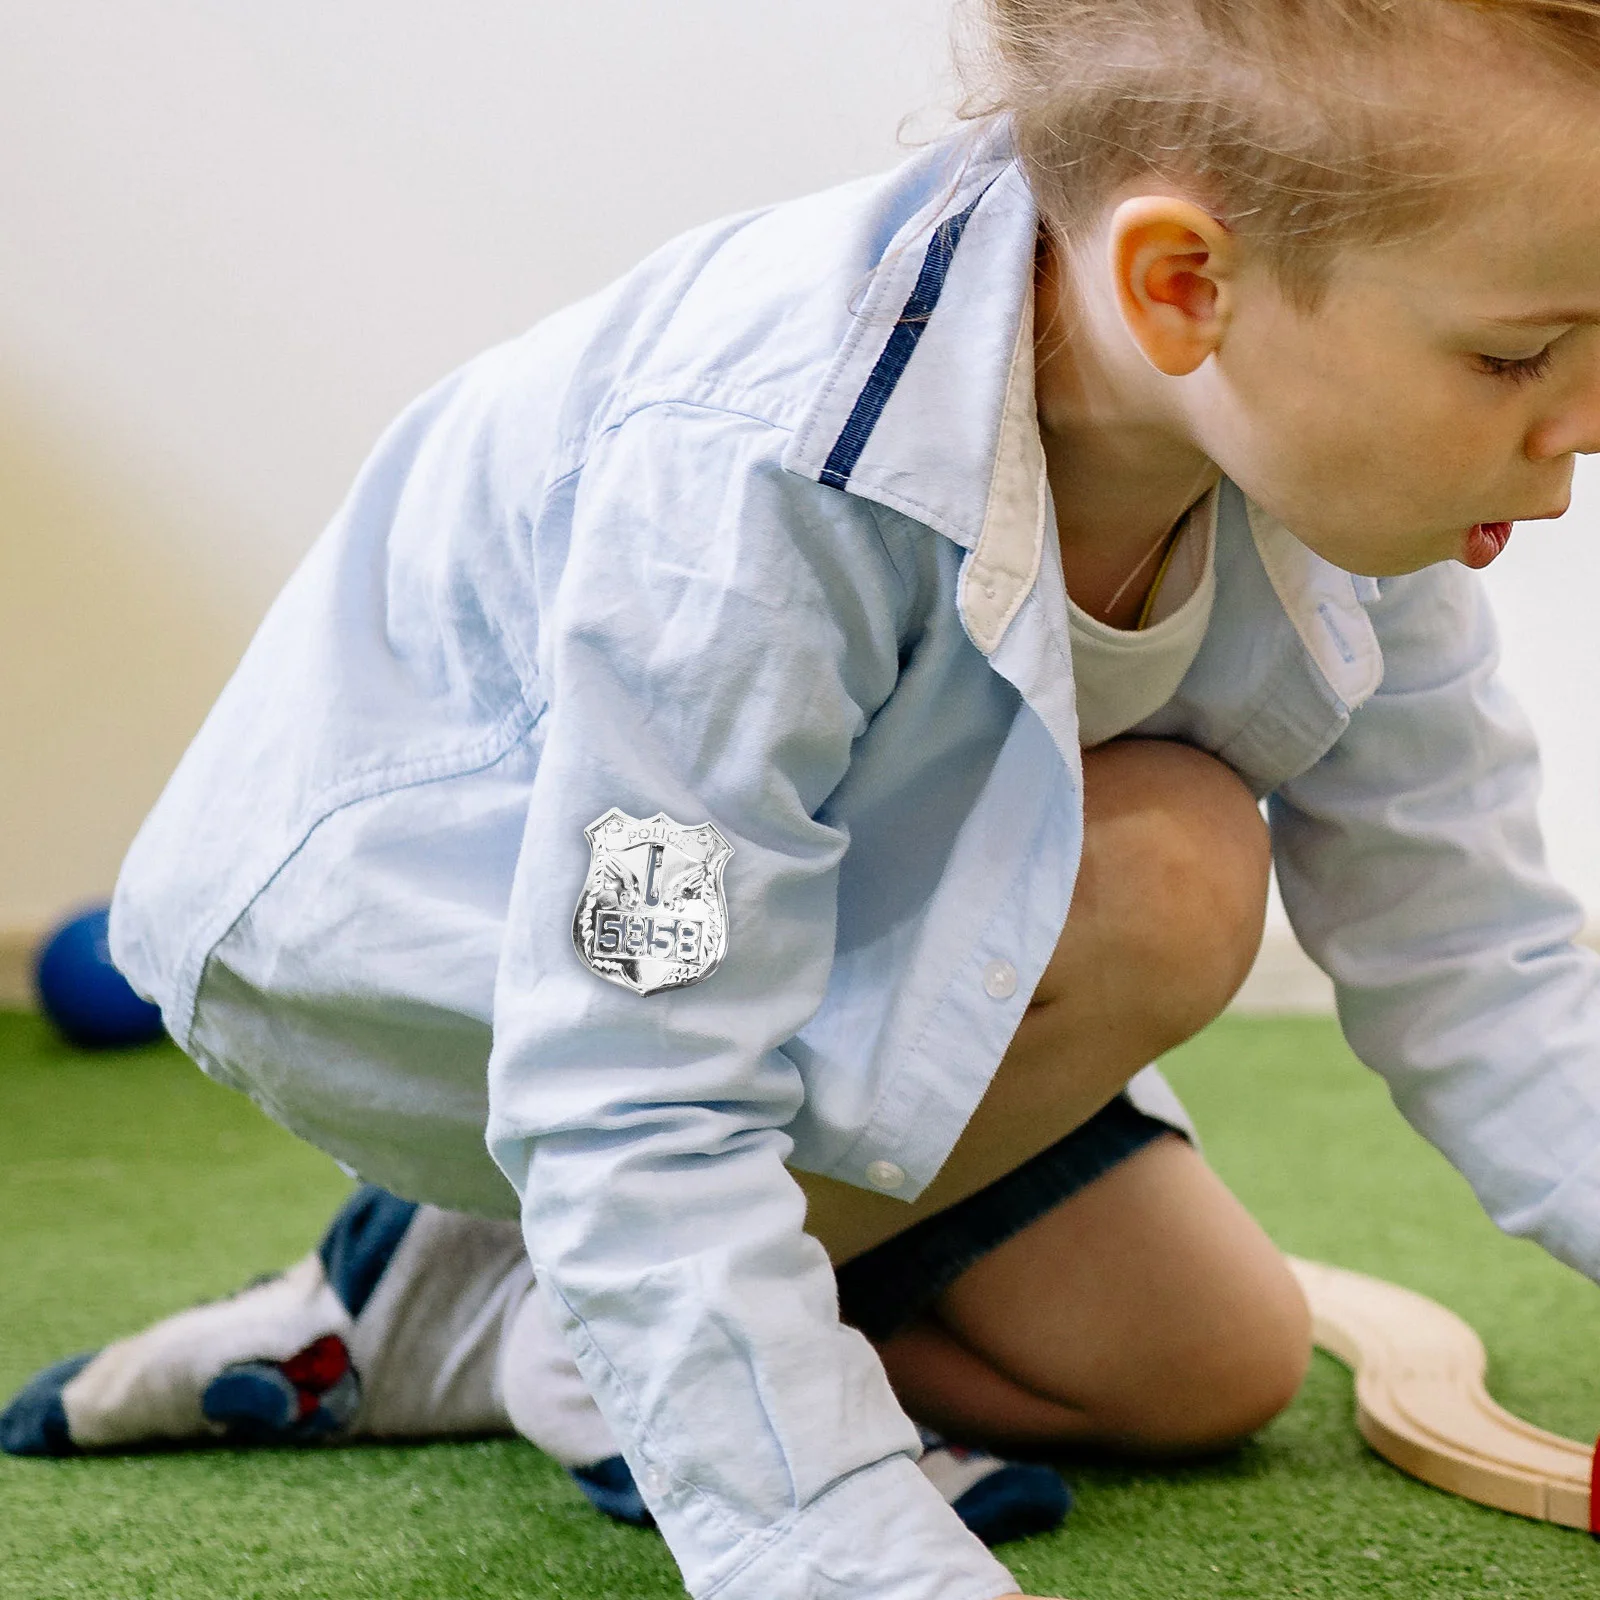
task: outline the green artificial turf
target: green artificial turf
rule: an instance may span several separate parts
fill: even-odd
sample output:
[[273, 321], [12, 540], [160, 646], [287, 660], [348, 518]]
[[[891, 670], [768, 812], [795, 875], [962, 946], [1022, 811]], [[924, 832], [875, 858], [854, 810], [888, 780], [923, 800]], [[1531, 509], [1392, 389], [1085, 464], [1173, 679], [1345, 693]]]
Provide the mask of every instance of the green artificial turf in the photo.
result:
[[[601, 1520], [553, 1464], [515, 1440], [299, 1453], [209, 1452], [53, 1462], [0, 1459], [0, 1596], [7, 1600], [252, 1600], [299, 1596], [346, 1600], [670, 1596], [682, 1593], [659, 1538]], [[0, 1016], [0, 1396], [49, 1359], [98, 1343], [303, 1254], [348, 1186], [329, 1162], [268, 1124], [241, 1098], [211, 1085], [169, 1048], [94, 1057], [66, 1050], [32, 1017]], [[1353, 1430], [1349, 1376], [1320, 1356], [1300, 1400], [1256, 1441], [1227, 1458], [1171, 1471], [1069, 1466], [1080, 1502], [1062, 1533], [1008, 1547], [1005, 1556], [1029, 1592], [1101, 1600], [1506, 1596], [1560, 1600], [1600, 1595], [1600, 1547], [1584, 1535], [1487, 1511], [1411, 1482], [1368, 1453]], [[1600, 1426], [1600, 1302], [1593, 1287], [1532, 1248], [1497, 1236], [1454, 1173], [1399, 1122], [1379, 1085], [1346, 1054], [1331, 1022], [1226, 1019], [1168, 1062], [1218, 1168], [1286, 1249], [1395, 1278], [1454, 1307], [1483, 1333], [1496, 1396], [1520, 1415], [1580, 1439]]]

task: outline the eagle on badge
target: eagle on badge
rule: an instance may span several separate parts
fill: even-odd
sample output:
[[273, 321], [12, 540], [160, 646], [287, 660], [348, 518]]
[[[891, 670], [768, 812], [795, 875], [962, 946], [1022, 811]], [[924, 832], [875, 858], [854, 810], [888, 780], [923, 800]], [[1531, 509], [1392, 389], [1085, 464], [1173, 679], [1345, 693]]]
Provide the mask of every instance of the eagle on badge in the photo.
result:
[[613, 807], [583, 830], [591, 851], [590, 867], [574, 914], [573, 939], [579, 958], [598, 976], [642, 995], [701, 982], [713, 973], [727, 951], [727, 910], [721, 874], [734, 849], [711, 822], [685, 826], [660, 813], [643, 820]]

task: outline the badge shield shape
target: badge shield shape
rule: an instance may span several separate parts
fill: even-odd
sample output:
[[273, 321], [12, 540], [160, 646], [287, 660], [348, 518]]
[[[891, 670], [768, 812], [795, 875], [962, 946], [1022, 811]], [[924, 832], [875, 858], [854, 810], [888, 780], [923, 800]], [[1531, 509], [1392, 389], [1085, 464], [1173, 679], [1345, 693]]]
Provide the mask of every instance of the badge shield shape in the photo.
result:
[[590, 867], [573, 918], [573, 940], [579, 956], [595, 975], [643, 995], [698, 983], [711, 975], [724, 957], [727, 944], [727, 909], [721, 875], [734, 849], [710, 822], [684, 827], [662, 813], [640, 820], [614, 807], [584, 829], [591, 851]]

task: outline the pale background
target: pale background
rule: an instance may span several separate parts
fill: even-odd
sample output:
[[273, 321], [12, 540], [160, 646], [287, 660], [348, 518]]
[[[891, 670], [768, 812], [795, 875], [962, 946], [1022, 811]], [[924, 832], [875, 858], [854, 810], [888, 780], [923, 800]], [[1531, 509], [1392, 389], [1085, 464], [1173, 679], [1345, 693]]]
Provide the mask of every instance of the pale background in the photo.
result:
[[[936, 130], [956, 96], [948, 71], [949, 0], [818, 0], [780, 7], [741, 0], [614, 0], [599, 6], [504, 0], [279, 0], [271, 6], [192, 0], [133, 7], [110, 0], [0, 0], [0, 892], [0, 934], [25, 935], [77, 902], [107, 894], [125, 846], [278, 587], [329, 516], [377, 433], [406, 401], [460, 361], [609, 279], [674, 232], [722, 213], [783, 198], [892, 164], [904, 115], [914, 134]], [[1525, 527], [1489, 577], [1506, 635], [1506, 664], [1545, 742], [1547, 830], [1556, 867], [1599, 913], [1600, 631], [1591, 621], [1600, 570], [1600, 472], [1580, 470], [1576, 503], [1563, 523]]]

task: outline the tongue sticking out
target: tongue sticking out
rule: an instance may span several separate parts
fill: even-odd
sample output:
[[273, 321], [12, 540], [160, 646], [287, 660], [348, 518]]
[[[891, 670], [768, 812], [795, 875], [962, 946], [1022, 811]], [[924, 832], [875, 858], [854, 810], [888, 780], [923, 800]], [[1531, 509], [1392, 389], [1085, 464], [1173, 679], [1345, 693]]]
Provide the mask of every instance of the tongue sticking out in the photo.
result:
[[1461, 559], [1469, 568], [1480, 569], [1485, 568], [1502, 552], [1510, 538], [1512, 527], [1510, 521], [1476, 524], [1466, 537]]

